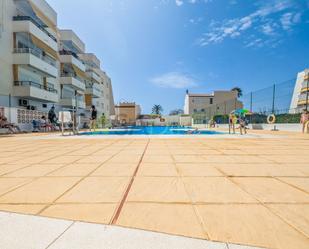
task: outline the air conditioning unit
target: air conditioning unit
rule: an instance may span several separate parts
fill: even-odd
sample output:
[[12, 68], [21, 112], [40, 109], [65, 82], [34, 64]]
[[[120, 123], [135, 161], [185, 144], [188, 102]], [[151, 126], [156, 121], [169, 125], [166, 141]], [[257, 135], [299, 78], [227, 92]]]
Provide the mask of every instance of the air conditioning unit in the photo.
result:
[[36, 108], [37, 107], [33, 106], [28, 105], [27, 108], [29, 110], [36, 110]]
[[19, 106], [25, 107], [29, 106], [29, 100], [25, 99], [19, 99]]

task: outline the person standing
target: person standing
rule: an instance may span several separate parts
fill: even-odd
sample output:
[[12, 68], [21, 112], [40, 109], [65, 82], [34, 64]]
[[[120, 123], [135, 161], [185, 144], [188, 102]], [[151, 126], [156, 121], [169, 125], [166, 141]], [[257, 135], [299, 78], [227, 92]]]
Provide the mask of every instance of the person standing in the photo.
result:
[[229, 131], [230, 135], [232, 130], [234, 135], [235, 133], [235, 115], [231, 113], [230, 115], [229, 113]]
[[97, 111], [94, 105], [92, 105], [91, 110], [90, 125], [90, 132], [93, 128], [93, 131], [95, 131], [96, 123], [97, 115]]
[[53, 125], [57, 123], [57, 117], [55, 113], [55, 108], [56, 107], [52, 106], [48, 113], [48, 119], [51, 124], [53, 124]]
[[306, 129], [307, 129], [307, 133], [309, 133], [309, 112], [306, 110], [304, 110], [301, 116], [300, 122], [302, 125], [302, 131], [304, 134]]

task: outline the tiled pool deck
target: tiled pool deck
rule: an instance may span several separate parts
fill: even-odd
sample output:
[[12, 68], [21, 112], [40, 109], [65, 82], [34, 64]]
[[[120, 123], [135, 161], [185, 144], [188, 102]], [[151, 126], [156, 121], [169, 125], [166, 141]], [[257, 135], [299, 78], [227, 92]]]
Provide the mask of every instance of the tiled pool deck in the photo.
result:
[[289, 133], [279, 133], [275, 135], [262, 135], [261, 131], [258, 135], [245, 137], [191, 137], [180, 138], [174, 137], [164, 138], [134, 137], [92, 138], [88, 139], [53, 136], [32, 136], [0, 137], [0, 210], [28, 214], [72, 220], [121, 226], [209, 240], [270, 248], [309, 249], [309, 136]]

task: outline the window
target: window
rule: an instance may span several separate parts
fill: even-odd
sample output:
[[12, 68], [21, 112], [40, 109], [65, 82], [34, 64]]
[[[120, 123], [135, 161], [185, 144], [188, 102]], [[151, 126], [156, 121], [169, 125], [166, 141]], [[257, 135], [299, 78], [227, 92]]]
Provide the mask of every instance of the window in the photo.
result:
[[194, 109], [194, 113], [198, 112], [197, 111], [197, 109]]
[[213, 102], [213, 98], [210, 98], [210, 103], [212, 106]]
[[205, 109], [201, 109], [201, 112], [205, 112]]

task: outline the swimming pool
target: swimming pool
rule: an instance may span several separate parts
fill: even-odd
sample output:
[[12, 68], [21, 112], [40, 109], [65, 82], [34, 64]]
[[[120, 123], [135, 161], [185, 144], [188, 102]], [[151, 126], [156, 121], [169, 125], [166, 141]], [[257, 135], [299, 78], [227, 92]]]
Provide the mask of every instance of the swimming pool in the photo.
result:
[[160, 126], [131, 126], [129, 127], [125, 127], [113, 129], [109, 129], [92, 132], [81, 132], [80, 135], [212, 135], [225, 134], [220, 132], [208, 130], [200, 130], [196, 131], [195, 129], [191, 127], [169, 126], [164, 126], [166, 127]]

